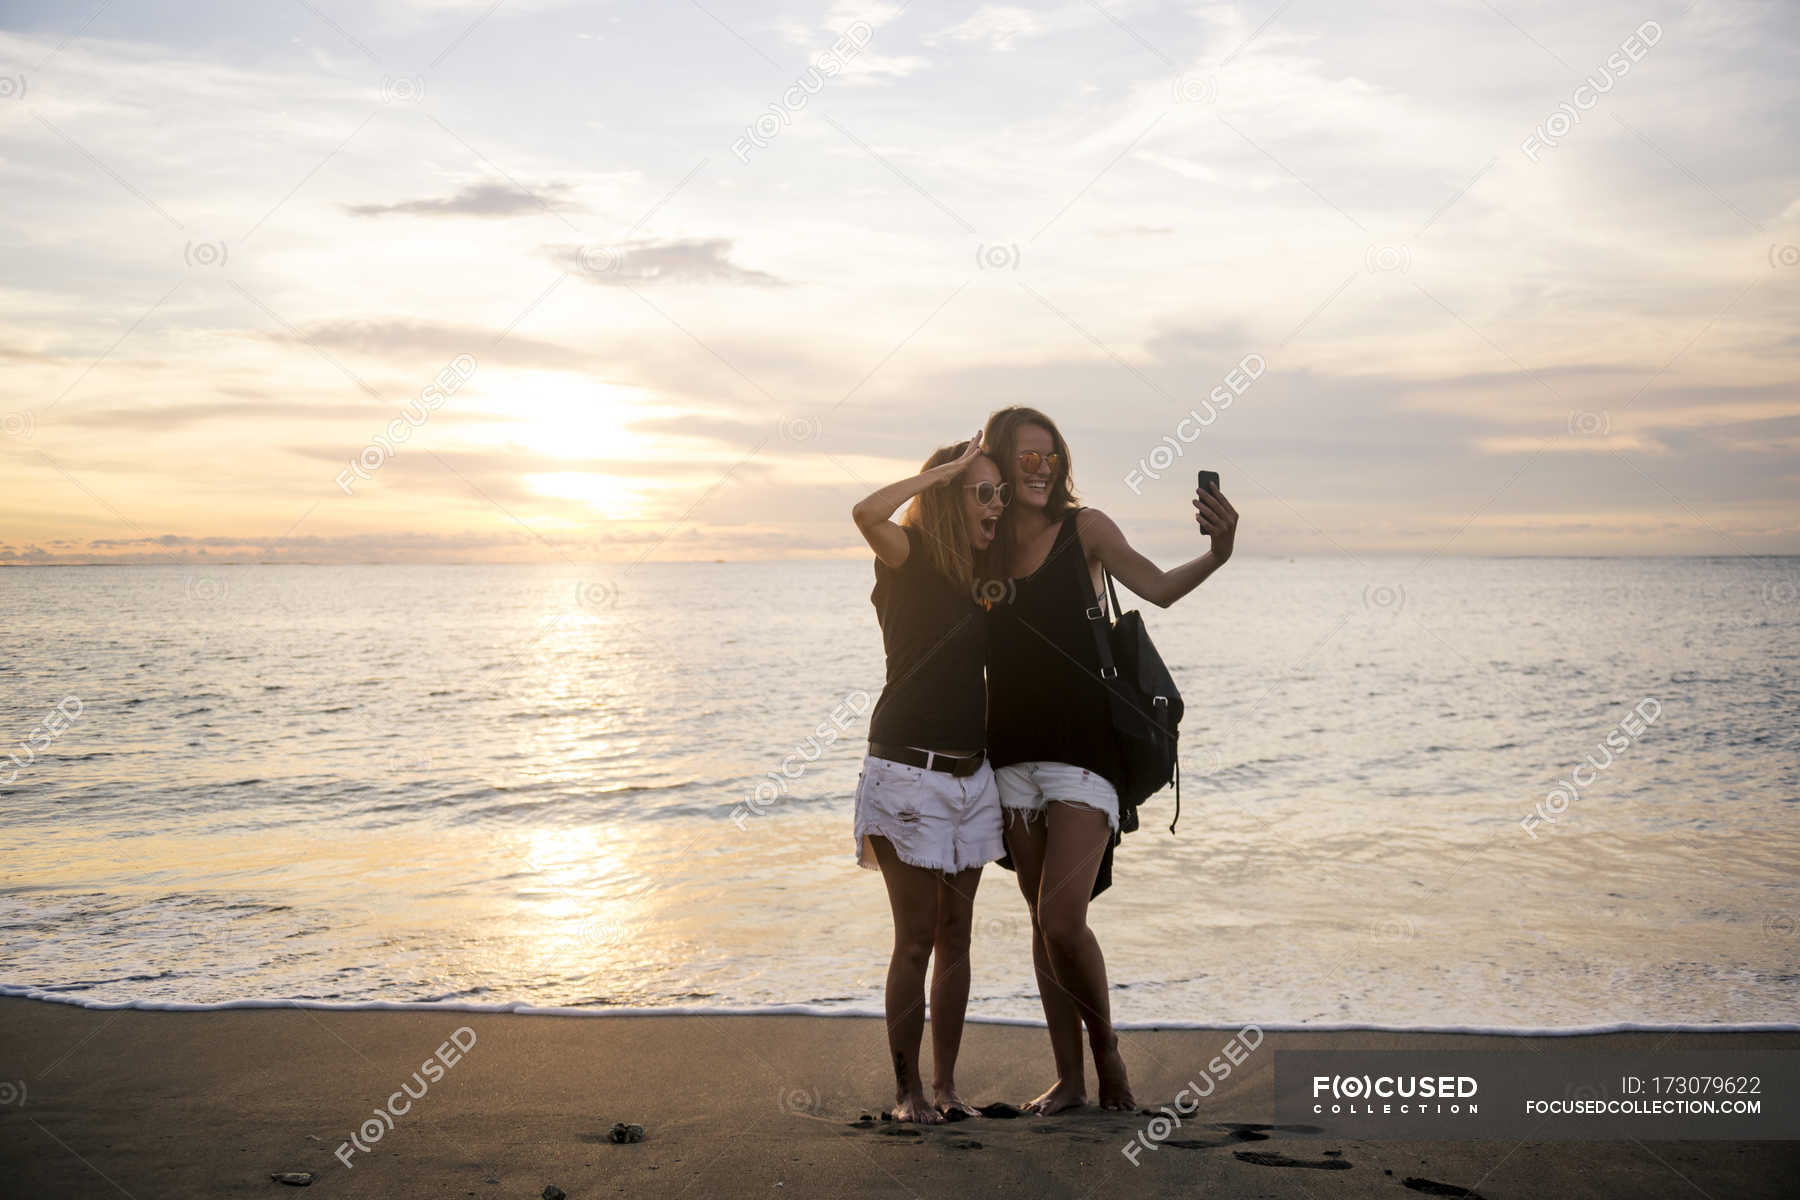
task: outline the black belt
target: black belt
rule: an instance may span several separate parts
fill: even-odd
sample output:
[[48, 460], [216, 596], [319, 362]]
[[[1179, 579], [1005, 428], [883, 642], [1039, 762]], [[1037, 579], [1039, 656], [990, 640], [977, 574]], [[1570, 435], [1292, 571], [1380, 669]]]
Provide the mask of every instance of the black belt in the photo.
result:
[[950, 774], [955, 777], [965, 777], [976, 772], [985, 760], [985, 750], [969, 756], [960, 757], [919, 750], [909, 747], [888, 745], [870, 742], [869, 753], [873, 756], [905, 764]]

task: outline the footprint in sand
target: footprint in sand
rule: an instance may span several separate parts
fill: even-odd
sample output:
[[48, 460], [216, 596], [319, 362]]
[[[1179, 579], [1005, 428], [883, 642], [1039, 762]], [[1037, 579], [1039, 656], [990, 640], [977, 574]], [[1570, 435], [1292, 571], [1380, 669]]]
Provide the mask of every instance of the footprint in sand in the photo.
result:
[[[1215, 1140], [1179, 1139], [1168, 1139], [1159, 1144], [1164, 1147], [1188, 1150], [1207, 1150], [1248, 1142], [1267, 1141], [1271, 1133], [1265, 1131], [1302, 1134], [1313, 1134], [1322, 1132], [1321, 1128], [1302, 1125], [1279, 1126], [1263, 1124], [1214, 1123], [1207, 1127], [1223, 1132], [1225, 1136]], [[1326, 1151], [1329, 1158], [1341, 1155], [1342, 1151]]]
[[1341, 1158], [1330, 1158], [1313, 1161], [1295, 1159], [1279, 1153], [1258, 1151], [1235, 1151], [1234, 1155], [1237, 1159], [1258, 1165], [1280, 1167], [1331, 1170], [1343, 1170], [1352, 1168], [1351, 1163]]
[[1403, 1181], [1405, 1187], [1429, 1195], [1451, 1197], [1461, 1197], [1467, 1200], [1480, 1200], [1479, 1194], [1457, 1185], [1443, 1183], [1419, 1177], [1407, 1177]]
[[1321, 1127], [1300, 1124], [1288, 1125], [1278, 1125], [1255, 1123], [1215, 1123], [1210, 1127], [1229, 1132], [1239, 1140], [1248, 1141], [1267, 1140], [1270, 1133], [1316, 1134], [1324, 1132]]
[[[996, 1102], [976, 1109], [982, 1117], [993, 1119], [1016, 1119], [1024, 1115], [1022, 1110], [1004, 1102]], [[879, 1118], [864, 1111], [857, 1119], [846, 1123], [846, 1127], [864, 1130], [875, 1128], [878, 1122], [892, 1124], [892, 1116], [884, 1114]], [[947, 1125], [973, 1119], [962, 1113], [948, 1112], [944, 1114]], [[889, 1128], [882, 1131], [900, 1136], [905, 1136], [901, 1129]], [[958, 1148], [979, 1148], [980, 1143], [974, 1142], [972, 1146]], [[1040, 1128], [1039, 1132], [1051, 1132], [1048, 1127]]]

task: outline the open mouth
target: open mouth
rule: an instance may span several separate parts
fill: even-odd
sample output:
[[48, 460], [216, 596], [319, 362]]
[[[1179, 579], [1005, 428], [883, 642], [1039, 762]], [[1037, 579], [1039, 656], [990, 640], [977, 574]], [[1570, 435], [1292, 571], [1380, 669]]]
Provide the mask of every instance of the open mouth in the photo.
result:
[[1025, 490], [1031, 491], [1041, 494], [1047, 493], [1050, 480], [1047, 477], [1039, 479], [1030, 479], [1025, 481], [1024, 486]]
[[989, 516], [981, 519], [979, 526], [983, 536], [991, 540], [997, 531], [998, 517]]

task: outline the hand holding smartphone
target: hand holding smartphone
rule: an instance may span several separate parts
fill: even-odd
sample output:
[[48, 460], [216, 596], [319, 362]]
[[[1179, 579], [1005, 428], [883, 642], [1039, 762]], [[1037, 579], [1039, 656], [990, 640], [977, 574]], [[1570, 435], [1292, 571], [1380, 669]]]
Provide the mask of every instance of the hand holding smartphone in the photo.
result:
[[1200, 470], [1197, 477], [1196, 520], [1202, 533], [1210, 535], [1216, 531], [1208, 525], [1208, 513], [1201, 503], [1199, 497], [1204, 496], [1215, 499], [1219, 496], [1220, 476], [1216, 471]]

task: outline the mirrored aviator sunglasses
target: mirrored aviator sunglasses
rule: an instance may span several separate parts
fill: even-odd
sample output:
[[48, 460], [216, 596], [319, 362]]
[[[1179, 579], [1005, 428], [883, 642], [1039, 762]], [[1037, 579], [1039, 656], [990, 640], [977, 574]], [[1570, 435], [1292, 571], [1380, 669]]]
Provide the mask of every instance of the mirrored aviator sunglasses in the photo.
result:
[[975, 484], [965, 484], [964, 487], [975, 491], [977, 503], [984, 505], [992, 503], [997, 496], [1003, 507], [1010, 502], [1011, 491], [1010, 484], [1006, 482], [996, 484], [991, 481], [983, 481]]

